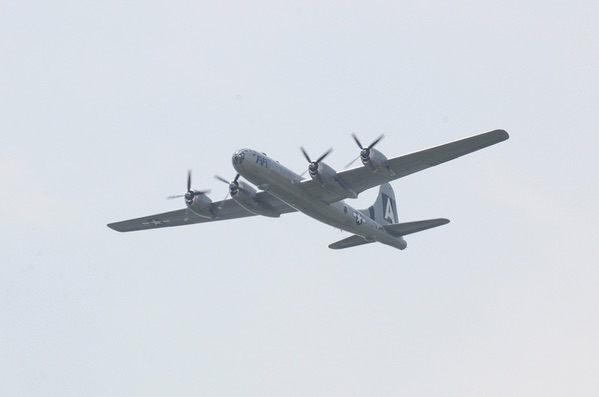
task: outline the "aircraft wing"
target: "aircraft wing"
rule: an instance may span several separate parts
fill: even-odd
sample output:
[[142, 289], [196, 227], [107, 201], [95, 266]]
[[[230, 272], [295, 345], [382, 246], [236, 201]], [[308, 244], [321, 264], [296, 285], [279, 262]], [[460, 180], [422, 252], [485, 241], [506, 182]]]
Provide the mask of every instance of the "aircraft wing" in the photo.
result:
[[336, 242], [329, 245], [329, 248], [334, 249], [341, 249], [353, 247], [361, 245], [373, 243], [375, 241], [368, 241], [362, 237], [357, 235], [353, 235]]
[[[108, 224], [107, 226], [112, 229], [121, 232], [136, 231], [178, 226], [248, 217], [255, 215], [239, 205], [234, 200], [230, 198], [226, 200], [212, 203], [216, 213], [215, 219], [198, 216], [186, 208], [169, 212], [142, 217]], [[262, 200], [275, 210], [281, 214], [286, 213], [295, 212], [296, 210], [276, 198], [265, 192], [257, 192], [258, 199]]]
[[[508, 133], [502, 129], [488, 132], [409, 154], [389, 159], [389, 165], [394, 175], [376, 175], [369, 169], [362, 165], [358, 167], [338, 172], [337, 177], [348, 187], [358, 194], [368, 189], [399, 178], [418, 172], [490, 146], [508, 139]], [[302, 187], [310, 194], [326, 202], [331, 203], [350, 197], [348, 193], [344, 195], [341, 191], [334, 192], [322, 188], [319, 184], [312, 180], [303, 180]]]

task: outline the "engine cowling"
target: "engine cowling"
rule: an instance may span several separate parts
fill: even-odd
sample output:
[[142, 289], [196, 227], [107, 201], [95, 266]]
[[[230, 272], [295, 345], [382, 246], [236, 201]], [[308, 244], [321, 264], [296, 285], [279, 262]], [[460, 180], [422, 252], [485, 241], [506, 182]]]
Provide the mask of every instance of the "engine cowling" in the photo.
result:
[[215, 213], [213, 204], [211, 199], [205, 195], [211, 191], [209, 190], [197, 190], [191, 188], [191, 170], [188, 170], [187, 179], [187, 190], [184, 194], [180, 195], [168, 196], [167, 199], [176, 199], [184, 196], [186, 207], [192, 212], [200, 217], [215, 218]]
[[212, 200], [204, 194], [195, 193], [191, 195], [186, 195], [186, 200], [185, 200], [187, 208], [195, 214], [201, 217], [211, 218], [215, 218], [215, 213], [213, 205]]
[[324, 186], [328, 184], [332, 185], [336, 183], [336, 171], [331, 167], [324, 163], [320, 162], [321, 163], [315, 163], [310, 164], [309, 169], [309, 173], [311, 178], [316, 181], [319, 185]]
[[371, 148], [366, 148], [361, 151], [360, 158], [364, 166], [371, 170], [374, 173], [378, 175], [384, 175], [393, 176], [394, 174], [390, 167], [388, 159], [382, 153], [375, 149]]
[[373, 148], [384, 138], [384, 134], [380, 136], [367, 146], [363, 146], [358, 138], [354, 133], [352, 135], [356, 143], [361, 150], [359, 158], [360, 157], [362, 164], [376, 174], [381, 175], [392, 176], [396, 174], [391, 170], [388, 159], [380, 152]]
[[245, 209], [253, 214], [271, 217], [278, 217], [281, 215], [267, 204], [263, 202], [258, 198], [256, 189], [240, 181], [235, 182], [235, 187], [231, 186], [230, 192], [232, 199]]
[[335, 192], [341, 192], [352, 198], [357, 198], [357, 193], [350, 188], [344, 181], [339, 178], [336, 171], [331, 167], [322, 162], [317, 164], [317, 167], [312, 167], [311, 163], [309, 170], [310, 177], [317, 183], [325, 189]]

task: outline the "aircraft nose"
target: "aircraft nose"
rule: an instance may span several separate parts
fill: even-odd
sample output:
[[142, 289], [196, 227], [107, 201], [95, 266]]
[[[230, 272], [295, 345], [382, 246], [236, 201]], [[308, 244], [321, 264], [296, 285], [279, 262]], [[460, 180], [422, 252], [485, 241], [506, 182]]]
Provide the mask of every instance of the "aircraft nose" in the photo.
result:
[[240, 149], [235, 152], [232, 157], [232, 162], [234, 166], [240, 165], [244, 162], [246, 155], [246, 150], [244, 149]]

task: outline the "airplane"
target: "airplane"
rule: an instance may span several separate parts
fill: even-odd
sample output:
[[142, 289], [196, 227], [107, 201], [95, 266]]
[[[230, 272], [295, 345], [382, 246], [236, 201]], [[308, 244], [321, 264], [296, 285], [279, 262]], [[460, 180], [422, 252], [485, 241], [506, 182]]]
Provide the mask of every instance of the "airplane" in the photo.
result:
[[[283, 214], [294, 212], [301, 212], [321, 222], [351, 233], [349, 237], [328, 245], [332, 249], [342, 249], [377, 242], [402, 250], [408, 246], [404, 236], [450, 223], [448, 219], [440, 218], [400, 223], [398, 215], [394, 191], [389, 182], [460, 157], [506, 140], [510, 137], [506, 131], [499, 129], [390, 159], [374, 148], [385, 135], [380, 136], [368, 146], [363, 146], [355, 134], [351, 134], [360, 150], [361, 165], [338, 172], [322, 161], [331, 153], [330, 149], [314, 161], [302, 146], [301, 151], [308, 163], [308, 169], [300, 175], [287, 168], [264, 153], [249, 149], [236, 150], [232, 157], [233, 167], [237, 173], [233, 180], [229, 181], [217, 175], [217, 179], [228, 184], [229, 192], [224, 200], [213, 202], [207, 195], [209, 190], [196, 190], [191, 188], [191, 171], [188, 172], [186, 194], [167, 198], [184, 198], [187, 208], [108, 224], [109, 228], [121, 232], [145, 230], [243, 218], [257, 215], [276, 218]], [[379, 185], [379, 192], [374, 205], [359, 211], [343, 200], [357, 197], [362, 192]], [[252, 183], [257, 189], [240, 179], [240, 176]], [[307, 171], [310, 178], [302, 177]]]

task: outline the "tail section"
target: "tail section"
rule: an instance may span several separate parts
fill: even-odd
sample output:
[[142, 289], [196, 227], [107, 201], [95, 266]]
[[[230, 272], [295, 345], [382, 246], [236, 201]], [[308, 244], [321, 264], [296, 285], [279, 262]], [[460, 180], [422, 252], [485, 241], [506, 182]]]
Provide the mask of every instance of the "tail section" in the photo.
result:
[[383, 226], [388, 233], [396, 237], [399, 237], [419, 232], [430, 229], [436, 227], [444, 225], [450, 222], [448, 219], [440, 218], [432, 219], [419, 221], [409, 222], [394, 224]]
[[368, 241], [361, 236], [353, 235], [349, 237], [336, 242], [329, 245], [328, 247], [332, 249], [342, 249], [372, 243], [375, 241]]
[[403, 238], [403, 236], [419, 232], [447, 224], [450, 220], [442, 218], [400, 223], [397, 208], [395, 194], [390, 184], [386, 183], [380, 186], [379, 193], [375, 202], [371, 207], [360, 211], [363, 215], [372, 219], [385, 229], [381, 232], [367, 238], [359, 235], [354, 235], [329, 245], [329, 248], [336, 249], [343, 249], [371, 243], [376, 241], [402, 250], [406, 248], [407, 244]]
[[386, 225], [398, 223], [399, 219], [397, 209], [395, 195], [392, 187], [388, 182], [380, 186], [378, 197], [373, 205], [367, 209], [361, 211], [364, 215], [368, 216], [379, 224], [384, 226]]

